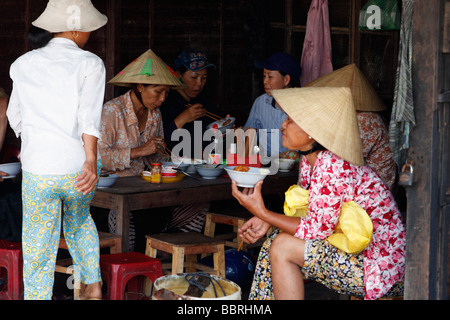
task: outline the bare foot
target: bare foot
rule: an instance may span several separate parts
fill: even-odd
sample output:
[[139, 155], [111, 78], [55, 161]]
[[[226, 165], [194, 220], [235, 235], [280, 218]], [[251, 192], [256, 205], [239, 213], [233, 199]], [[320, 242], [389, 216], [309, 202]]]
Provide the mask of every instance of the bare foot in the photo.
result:
[[99, 282], [95, 283], [86, 285], [82, 285], [82, 288], [84, 287], [84, 291], [83, 288], [80, 294], [79, 300], [101, 300], [102, 298], [102, 282]]

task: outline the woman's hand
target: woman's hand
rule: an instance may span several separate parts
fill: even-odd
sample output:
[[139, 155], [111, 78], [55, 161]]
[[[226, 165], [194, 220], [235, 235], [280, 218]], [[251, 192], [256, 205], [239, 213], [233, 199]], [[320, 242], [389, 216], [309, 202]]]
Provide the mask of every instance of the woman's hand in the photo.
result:
[[158, 152], [162, 153], [164, 150], [165, 144], [163, 139], [161, 138], [153, 138], [149, 140], [145, 143], [145, 144], [138, 148], [132, 149], [136, 152], [134, 154], [132, 151], [131, 158], [134, 159], [140, 157], [153, 155], [154, 154]]
[[203, 107], [203, 105], [197, 103], [188, 108], [178, 115], [175, 121], [177, 128], [183, 128], [185, 124], [192, 122], [204, 116], [205, 115], [207, 110]]
[[267, 211], [262, 196], [261, 192], [263, 181], [257, 182], [254, 188], [245, 188], [241, 191], [239, 190], [235, 181], [232, 181], [232, 195], [237, 199], [239, 203], [255, 216], [265, 221], [266, 211]]
[[97, 171], [97, 138], [91, 135], [83, 134], [82, 137], [84, 143], [84, 147], [86, 158], [85, 162], [84, 162], [81, 174], [76, 178], [75, 189], [82, 193], [86, 195], [94, 190], [98, 180]]
[[261, 238], [265, 236], [271, 225], [260, 219], [256, 217], [253, 217], [246, 222], [245, 222], [241, 229], [238, 230], [239, 235], [245, 242], [250, 244], [254, 243]]
[[0, 97], [0, 119], [6, 119], [6, 115], [8, 104], [8, 98], [4, 97]]
[[96, 185], [98, 180], [97, 171], [97, 161], [91, 161], [87, 160], [84, 164], [81, 174], [76, 178], [76, 182], [75, 187], [78, 191], [86, 195], [93, 191]]
[[[273, 226], [291, 234], [294, 235], [301, 218], [296, 217], [290, 217], [283, 214], [279, 214], [266, 209], [261, 193], [263, 181], [259, 181], [254, 188], [245, 188], [241, 191], [239, 190], [235, 181], [232, 181], [232, 194], [239, 202], [243, 206], [257, 218], [264, 223], [257, 227], [255, 221], [252, 222], [253, 235], [250, 230], [246, 236], [247, 241], [252, 241], [252, 238], [256, 238], [264, 234], [268, 230], [269, 226]], [[247, 229], [242, 228], [244, 231], [243, 235]]]
[[8, 104], [8, 98], [4, 97], [1, 97], [0, 100], [0, 150], [3, 146], [3, 143], [5, 138], [8, 122], [7, 116], [6, 115]]
[[2, 171], [0, 171], [0, 182], [4, 181], [3, 177], [5, 177], [9, 176], [9, 174]]

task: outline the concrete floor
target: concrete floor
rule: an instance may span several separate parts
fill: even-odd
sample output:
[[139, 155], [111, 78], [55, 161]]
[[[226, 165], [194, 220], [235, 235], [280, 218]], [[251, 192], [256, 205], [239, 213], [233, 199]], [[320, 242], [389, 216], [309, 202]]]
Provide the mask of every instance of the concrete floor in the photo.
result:
[[[134, 219], [136, 227], [136, 242], [134, 251], [141, 252], [145, 252], [145, 235], [150, 234], [159, 233], [168, 221], [170, 217], [161, 210], [161, 214], [155, 215], [151, 214], [139, 213], [134, 214]], [[315, 282], [307, 282], [305, 285], [305, 296], [306, 300], [339, 300], [343, 297], [320, 284]], [[54, 295], [54, 300], [68, 300], [73, 299], [73, 294], [72, 290], [68, 290], [66, 285], [67, 275], [56, 274], [55, 280]], [[108, 211], [104, 210], [95, 210], [92, 214], [98, 230], [108, 232]], [[228, 202], [216, 204], [222, 210], [225, 205], [229, 209], [234, 209], [238, 210], [240, 206], [236, 201], [226, 201]], [[222, 226], [218, 225], [216, 230], [218, 233], [222, 232], [227, 233], [231, 231], [226, 228], [230, 226]], [[248, 296], [248, 292], [249, 288], [242, 288], [242, 299], [246, 300]], [[281, 200], [275, 199], [273, 206], [280, 206]], [[252, 257], [256, 263], [257, 250]]]
[[[315, 282], [310, 282], [305, 284], [305, 300], [336, 300], [347, 299], [346, 297], [332, 291], [320, 284]], [[68, 289], [66, 284], [67, 280], [67, 276], [58, 274], [56, 274], [55, 280], [54, 293], [53, 300], [73, 300], [73, 291]], [[248, 296], [248, 289], [247, 291], [243, 291], [242, 300], [246, 300]], [[138, 300], [143, 299], [140, 297], [132, 297], [130, 296], [129, 300]]]

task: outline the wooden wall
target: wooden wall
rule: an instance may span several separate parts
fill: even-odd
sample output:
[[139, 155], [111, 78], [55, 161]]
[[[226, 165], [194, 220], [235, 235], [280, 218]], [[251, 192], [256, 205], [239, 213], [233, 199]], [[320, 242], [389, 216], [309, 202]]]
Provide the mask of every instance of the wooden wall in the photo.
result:
[[[205, 51], [210, 61], [217, 65], [217, 70], [211, 72], [205, 91], [209, 99], [221, 109], [223, 114], [229, 113], [238, 118], [237, 125], [242, 125], [246, 120], [254, 99], [263, 93], [261, 72], [253, 67], [254, 61], [263, 59], [275, 51], [283, 51], [290, 52], [300, 61], [302, 49], [302, 37], [311, 0], [165, 0], [92, 0], [95, 6], [108, 17], [109, 21], [105, 27], [93, 33], [85, 49], [92, 51], [104, 60], [107, 70], [107, 80], [109, 80], [129, 63], [151, 47], [167, 64], [172, 65], [178, 53], [188, 47], [196, 47]], [[389, 36], [396, 33], [388, 32], [372, 35], [362, 35], [360, 44], [354, 22], [359, 12], [354, 0], [347, 3], [343, 0], [330, 0], [330, 22], [332, 31], [333, 53], [335, 68], [340, 67], [339, 59], [341, 53], [347, 57], [346, 63], [356, 62], [366, 74], [383, 74], [384, 80], [373, 79], [372, 83], [390, 108], [392, 98], [395, 75], [396, 45], [398, 38]], [[2, 0], [2, 10], [0, 14], [0, 86], [10, 92], [9, 66], [16, 58], [30, 49], [27, 43], [26, 35], [31, 22], [37, 18], [45, 8], [47, 0]], [[377, 64], [376, 72], [370, 72], [370, 62], [363, 58], [362, 51], [384, 46], [385, 41], [390, 44], [389, 55], [383, 54], [384, 62]], [[125, 89], [107, 85], [105, 100], [109, 100], [123, 93]], [[381, 64], [387, 68], [387, 72], [381, 69]], [[381, 38], [381, 42], [372, 40]], [[343, 44], [346, 48], [338, 48]]]
[[[252, 93], [252, 64], [248, 61], [246, 53], [246, 25], [249, 18], [253, 0], [198, 0], [192, 1], [170, 0], [161, 1], [149, 0], [93, 0], [94, 5], [103, 13], [107, 15], [109, 20], [107, 26], [93, 33], [89, 42], [85, 49], [92, 51], [105, 61], [108, 80], [129, 63], [150, 48], [154, 51], [168, 64], [172, 66], [177, 54], [187, 47], [196, 47], [205, 51], [210, 61], [217, 65], [217, 70], [211, 73], [206, 89], [211, 101], [226, 113], [236, 113], [241, 121], [245, 121], [255, 95], [262, 92]], [[11, 82], [9, 78], [9, 66], [16, 58], [30, 49], [27, 43], [26, 36], [29, 27], [45, 8], [47, 0], [3, 0], [2, 13], [0, 13], [0, 85], [9, 93], [11, 89]], [[105, 101], [122, 93], [123, 89], [107, 85]]]

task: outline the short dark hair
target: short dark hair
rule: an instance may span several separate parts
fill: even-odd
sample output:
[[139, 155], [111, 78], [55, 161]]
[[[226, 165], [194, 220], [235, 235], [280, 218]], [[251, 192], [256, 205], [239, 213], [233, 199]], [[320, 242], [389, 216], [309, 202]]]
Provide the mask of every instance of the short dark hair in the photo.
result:
[[[288, 85], [288, 86], [292, 88], [296, 88], [301, 87], [300, 82], [300, 81], [293, 78], [292, 75], [289, 74], [290, 76], [290, 81]], [[280, 70], [277, 70], [283, 77], [287, 75], [288, 75], [288, 73], [286, 73]]]
[[188, 68], [186, 66], [182, 65], [178, 67], [175, 71], [179, 72], [182, 76], [187, 70], [188, 72]]
[[33, 49], [38, 49], [46, 46], [54, 36], [51, 32], [45, 30], [34, 26], [31, 26], [28, 32], [28, 41], [30, 45]]

